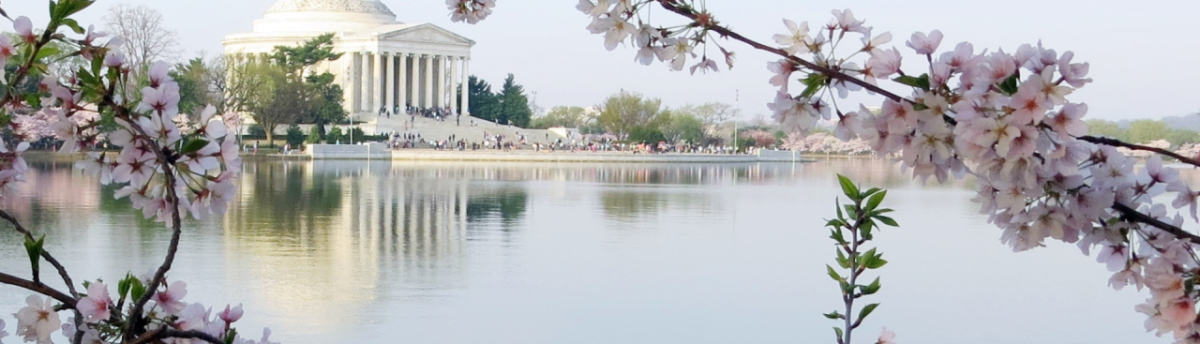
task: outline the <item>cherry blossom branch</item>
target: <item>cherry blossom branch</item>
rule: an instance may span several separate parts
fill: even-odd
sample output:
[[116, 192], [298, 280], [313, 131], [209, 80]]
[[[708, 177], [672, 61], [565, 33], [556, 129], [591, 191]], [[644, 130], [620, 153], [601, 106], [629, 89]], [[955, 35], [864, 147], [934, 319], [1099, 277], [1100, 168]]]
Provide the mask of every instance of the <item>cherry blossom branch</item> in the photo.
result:
[[1121, 214], [1123, 220], [1141, 223], [1153, 226], [1171, 234], [1182, 240], [1189, 240], [1194, 243], [1200, 243], [1200, 236], [1186, 231], [1179, 227], [1161, 221], [1118, 202], [1114, 202], [1112, 208]]
[[[41, 257], [54, 266], [67, 286], [68, 290], [73, 297], [79, 297], [72, 280], [64, 266], [47, 251], [44, 248], [41, 252]], [[30, 231], [25, 228], [19, 223], [17, 219], [10, 214], [0, 209], [0, 217], [14, 225], [15, 230], [23, 234], [27, 240], [34, 240], [34, 238]]]
[[180, 339], [197, 339], [214, 344], [225, 344], [226, 342], [212, 335], [199, 331], [192, 330], [186, 331], [175, 330], [163, 327], [153, 331], [145, 333], [132, 341], [130, 344], [142, 344], [155, 343], [163, 339], [177, 338]]
[[1134, 150], [1139, 150], [1152, 152], [1171, 157], [1178, 160], [1183, 163], [1195, 166], [1200, 168], [1200, 160], [1189, 158], [1165, 149], [1136, 144], [1128, 143], [1116, 139], [1105, 137], [1097, 137], [1088, 135], [1077, 137], [1079, 140], [1092, 143], [1117, 147], [1122, 147]]
[[711, 17], [703, 18], [690, 7], [680, 5], [676, 0], [655, 0], [665, 9], [694, 21], [695, 25], [699, 25], [705, 29], [718, 33], [723, 37], [730, 38], [748, 45], [756, 49], [778, 55], [792, 62], [813, 70], [834, 79], [839, 79], [859, 86], [897, 102], [914, 102], [891, 92], [850, 75], [830, 68], [821, 66], [814, 63], [797, 57], [782, 49], [769, 46], [746, 37], [726, 27], [715, 24]]
[[38, 293], [52, 297], [70, 308], [75, 309], [76, 299], [58, 290], [41, 283], [28, 280], [4, 273], [0, 273], [0, 283], [16, 286]]

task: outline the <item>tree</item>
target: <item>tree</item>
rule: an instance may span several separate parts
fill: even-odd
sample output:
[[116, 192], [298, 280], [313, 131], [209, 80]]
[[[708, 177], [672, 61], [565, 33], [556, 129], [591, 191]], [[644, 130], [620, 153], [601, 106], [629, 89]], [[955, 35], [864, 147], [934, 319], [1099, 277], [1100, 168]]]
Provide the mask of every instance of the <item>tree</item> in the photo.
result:
[[306, 77], [306, 82], [311, 89], [311, 97], [315, 98], [315, 106], [308, 110], [300, 122], [308, 124], [315, 124], [319, 134], [324, 135], [324, 125], [345, 121], [348, 114], [343, 106], [343, 89], [335, 83], [335, 75], [328, 73], [318, 74], [311, 74]]
[[313, 126], [310, 130], [307, 137], [305, 139], [305, 143], [312, 144], [317, 144], [321, 143], [322, 138], [319, 126]]
[[198, 115], [197, 110], [201, 109], [205, 106], [213, 103], [209, 92], [211, 83], [209, 79], [208, 67], [201, 56], [190, 60], [185, 63], [178, 64], [175, 69], [169, 73], [176, 81], [179, 85], [180, 91], [179, 109], [181, 113]]
[[688, 105], [675, 111], [679, 113], [686, 113], [700, 120], [703, 126], [705, 135], [710, 136], [717, 136], [720, 125], [734, 118], [738, 111], [728, 104], [716, 102], [711, 102], [700, 105]]
[[1165, 138], [1170, 129], [1165, 123], [1155, 120], [1143, 119], [1130, 122], [1128, 130], [1128, 141], [1136, 143], [1145, 143]]
[[306, 137], [305, 135], [298, 125], [292, 124], [287, 128], [286, 135], [286, 141], [290, 146], [294, 148], [299, 146], [304, 143]]
[[1100, 119], [1092, 119], [1086, 121], [1089, 129], [1089, 133], [1096, 136], [1108, 137], [1125, 141], [1129, 141], [1128, 130], [1122, 128], [1116, 123]]
[[104, 18], [106, 29], [109, 33], [122, 38], [125, 42], [121, 49], [125, 52], [128, 63], [134, 71], [140, 71], [157, 61], [171, 61], [177, 59], [181, 51], [177, 33], [165, 26], [164, 18], [160, 12], [146, 5], [133, 5], [122, 3], [110, 7]]
[[269, 85], [265, 85], [269, 90], [269, 95], [263, 95], [250, 104], [250, 112], [255, 120], [264, 130], [269, 144], [273, 146], [274, 130], [281, 125], [294, 123], [314, 106], [313, 98], [309, 97], [309, 87], [306, 83], [289, 76], [280, 66], [272, 65], [262, 65], [260, 70], [269, 81]]
[[501, 93], [498, 96], [500, 100], [500, 117], [501, 123], [512, 125], [519, 127], [525, 127], [529, 126], [532, 115], [529, 104], [528, 99], [524, 93], [524, 88], [515, 83], [515, 79], [513, 74], [509, 74], [503, 85]]
[[288, 71], [301, 75], [307, 75], [307, 68], [318, 63], [325, 61], [335, 61], [341, 58], [343, 53], [333, 53], [334, 45], [333, 41], [334, 33], [325, 33], [302, 43], [296, 46], [276, 46], [271, 58], [276, 64], [282, 66]]
[[674, 111], [667, 114], [667, 120], [661, 131], [669, 142], [685, 142], [691, 144], [698, 144], [704, 141], [706, 137], [705, 130], [705, 126], [702, 120], [688, 113]]
[[622, 90], [618, 94], [608, 97], [600, 106], [600, 113], [597, 122], [606, 130], [619, 136], [630, 134], [631, 129], [638, 127], [658, 128], [665, 116], [662, 116], [661, 99], [647, 99], [639, 93], [632, 93]]
[[554, 127], [581, 128], [593, 120], [587, 114], [587, 110], [581, 107], [575, 106], [556, 106], [544, 115], [533, 119], [530, 128], [544, 129]]
[[487, 82], [472, 75], [468, 80], [468, 95], [469, 93], [468, 107], [469, 113], [474, 117], [490, 121], [497, 121], [500, 116], [500, 101], [498, 96], [492, 92], [491, 87]]

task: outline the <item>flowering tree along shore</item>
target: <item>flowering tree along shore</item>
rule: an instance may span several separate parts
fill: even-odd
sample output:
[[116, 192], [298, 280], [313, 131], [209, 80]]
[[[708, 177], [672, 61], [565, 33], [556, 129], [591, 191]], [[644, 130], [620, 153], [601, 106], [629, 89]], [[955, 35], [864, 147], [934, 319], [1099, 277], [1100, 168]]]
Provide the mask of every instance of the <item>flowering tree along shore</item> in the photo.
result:
[[[1200, 161], [1162, 148], [1089, 135], [1085, 121], [1088, 105], [1069, 101], [1068, 95], [1091, 82], [1088, 63], [1075, 62], [1074, 52], [1050, 49], [1039, 43], [988, 51], [963, 42], [943, 50], [941, 31], [912, 33], [904, 45], [923, 58], [905, 70], [899, 49], [890, 45], [892, 33], [878, 33], [848, 10], [833, 10], [833, 19], [820, 26], [784, 19], [780, 34], [760, 42], [728, 28], [703, 7], [703, 0], [579, 0], [576, 8], [592, 19], [586, 30], [602, 36], [609, 51], [626, 42], [636, 51], [636, 61], [648, 65], [659, 60], [674, 70], [711, 71], [734, 64], [734, 54], [725, 44], [736, 42], [780, 57], [769, 65], [771, 85], [779, 87], [774, 101], [768, 105], [776, 120], [792, 131], [804, 133], [822, 119], [836, 121], [836, 136], [842, 140], [863, 139], [876, 153], [899, 155], [902, 168], [922, 180], [973, 177], [978, 181], [977, 200], [989, 221], [1001, 230], [1001, 241], [1017, 252], [1042, 247], [1048, 239], [1076, 244], [1085, 255], [1095, 253], [1096, 259], [1114, 274], [1108, 283], [1117, 290], [1129, 286], [1149, 290], [1150, 297], [1135, 309], [1146, 315], [1145, 328], [1157, 335], [1170, 335], [1180, 343], [1200, 343], [1196, 306], [1199, 259], [1195, 253], [1200, 236], [1183, 226], [1185, 216], [1197, 221], [1197, 190], [1179, 179], [1177, 170], [1162, 166], [1163, 156], [1200, 168]], [[475, 23], [489, 16], [495, 0], [446, 0], [454, 20]], [[843, 104], [850, 92], [866, 92], [882, 98], [878, 116], [860, 104]], [[650, 22], [649, 9], [661, 10], [653, 19], [663, 20], [662, 10], [680, 20], [667, 26]], [[1135, 160], [1121, 151], [1151, 153], [1145, 167], [1135, 172]], [[892, 82], [912, 91], [907, 94], [894, 93], [879, 85]], [[878, 342], [891, 340], [890, 332]]]
[[[200, 121], [182, 128], [173, 121], [179, 113], [180, 87], [169, 75], [167, 63], [157, 61], [144, 70], [145, 82], [132, 76], [136, 68], [120, 49], [124, 40], [82, 26], [71, 17], [93, 4], [93, 0], [49, 0], [50, 21], [39, 31], [27, 16], [11, 16], [0, 8], [0, 15], [11, 21], [17, 38], [0, 34], [0, 65], [17, 67], [1, 77], [0, 123], [10, 128], [15, 137], [0, 143], [0, 197], [9, 197], [16, 182], [22, 182], [28, 167], [20, 155], [31, 142], [49, 134], [64, 142], [61, 152], [72, 153], [103, 138], [121, 149], [115, 156], [89, 152], [75, 165], [104, 184], [121, 185], [115, 196], [130, 199], [133, 207], [170, 228], [172, 235], [161, 265], [146, 275], [106, 276], [74, 276], [43, 246], [47, 238], [34, 236], [35, 228], [26, 227], [10, 214], [0, 209], [0, 218], [24, 238], [31, 269], [27, 277], [0, 271], [0, 282], [35, 292], [26, 299], [27, 306], [16, 311], [16, 334], [26, 342], [49, 343], [57, 331], [74, 343], [256, 343], [241, 337], [232, 325], [243, 316], [242, 306], [228, 306], [215, 314], [203, 304], [184, 302], [188, 284], [167, 278], [180, 243], [183, 216], [202, 218], [222, 214], [235, 193], [240, 164], [237, 144], [225, 128], [238, 119], [219, 115], [211, 105], [199, 114]], [[89, 62], [66, 75], [55, 75], [48, 67], [56, 56], [80, 57]], [[43, 278], [52, 274], [61, 279], [66, 290], [48, 285]], [[269, 329], [258, 343], [269, 343]], [[68, 313], [65, 323], [59, 313]]]

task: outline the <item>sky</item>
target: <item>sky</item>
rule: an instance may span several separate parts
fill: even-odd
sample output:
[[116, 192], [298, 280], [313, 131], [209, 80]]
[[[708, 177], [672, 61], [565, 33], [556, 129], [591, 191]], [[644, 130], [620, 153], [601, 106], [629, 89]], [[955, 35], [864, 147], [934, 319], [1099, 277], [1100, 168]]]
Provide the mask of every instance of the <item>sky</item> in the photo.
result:
[[[1022, 44], [1040, 42], [1060, 52], [1073, 51], [1077, 62], [1089, 62], [1094, 82], [1067, 98], [1090, 105], [1089, 117], [1116, 120], [1185, 115], [1200, 111], [1200, 69], [1194, 66], [1200, 53], [1200, 25], [1194, 25], [1194, 15], [1200, 12], [1200, 0], [1091, 1], [1061, 0], [955, 1], [920, 0], [898, 1], [872, 0], [825, 1], [773, 0], [705, 0], [716, 19], [751, 38], [770, 44], [772, 34], [783, 32], [782, 18], [809, 22], [814, 27], [827, 23], [835, 6], [851, 10], [877, 33], [891, 32], [895, 38], [891, 44], [905, 52], [905, 71], [916, 72], [926, 69], [904, 44], [912, 32], [939, 29], [945, 36], [941, 52], [965, 40], [978, 49], [1014, 51]], [[664, 63], [643, 66], [633, 61], [635, 50], [622, 46], [611, 52], [603, 47], [603, 37], [584, 30], [590, 19], [574, 9], [577, 0], [498, 0], [494, 16], [476, 25], [450, 22], [444, 0], [383, 0], [402, 22], [430, 22], [477, 41], [472, 51], [471, 72], [492, 84], [500, 84], [510, 72], [540, 106], [590, 106], [623, 89], [662, 99], [670, 107], [711, 102], [737, 103], [745, 119], [771, 114], [766, 105], [775, 95], [766, 63], [778, 59], [736, 42], [720, 42], [739, 55], [733, 70], [692, 76], [685, 72], [670, 72]], [[163, 12], [167, 26], [176, 30], [188, 58], [206, 51], [209, 57], [221, 51], [221, 40], [228, 34], [250, 31], [253, 20], [260, 18], [274, 0], [101, 0], [78, 17], [81, 24], [103, 26], [103, 16], [108, 7], [116, 3], [145, 4]], [[1, 0], [0, 6], [11, 15], [29, 15], [36, 26], [46, 23], [46, 0]], [[877, 105], [881, 100], [863, 95], [840, 101], [843, 107], [856, 108], [855, 104]], [[651, 12], [652, 23], [675, 23], [666, 11]]]

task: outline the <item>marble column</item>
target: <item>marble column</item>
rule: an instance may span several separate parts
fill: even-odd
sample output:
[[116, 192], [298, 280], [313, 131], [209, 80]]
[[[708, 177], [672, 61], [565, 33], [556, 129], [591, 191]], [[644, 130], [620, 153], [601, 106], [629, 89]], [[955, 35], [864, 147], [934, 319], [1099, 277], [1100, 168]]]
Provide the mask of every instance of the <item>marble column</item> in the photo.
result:
[[434, 60], [435, 66], [435, 103], [435, 107], [442, 108], [446, 106], [445, 97], [445, 87], [446, 81], [445, 74], [445, 65], [446, 57], [438, 55]]
[[412, 54], [409, 63], [410, 86], [411, 94], [409, 101], [413, 107], [421, 107], [420, 100], [421, 96], [420, 89], [420, 55], [416, 54]]
[[357, 112], [365, 112], [369, 113], [372, 105], [371, 95], [374, 91], [374, 87], [372, 87], [373, 73], [372, 69], [373, 63], [371, 62], [372, 58], [372, 54], [368, 52], [363, 52], [361, 60], [362, 66], [359, 74], [361, 78], [360, 82], [362, 89], [360, 96], [360, 106]]
[[350, 66], [348, 67], [349, 71], [349, 78], [348, 83], [351, 102], [351, 114], [357, 112], [361, 109], [362, 93], [362, 87], [361, 76], [362, 78], [361, 66], [362, 60], [361, 53], [355, 52], [352, 54]]
[[430, 108], [434, 107], [433, 96], [433, 63], [434, 55], [425, 55], [425, 67], [424, 104], [425, 107]]
[[408, 72], [407, 74], [408, 64], [407, 59], [408, 53], [399, 53], [397, 58], [398, 60], [398, 98], [396, 104], [400, 109], [402, 114], [408, 101], [407, 86], [408, 83], [407, 78]]
[[382, 71], [381, 54], [377, 53], [369, 53], [371, 64], [369, 74], [369, 78], [368, 92], [369, 96], [367, 104], [368, 104], [370, 113], [377, 114], [381, 106], [380, 97], [381, 93], [380, 89], [382, 76]]
[[386, 78], [385, 79], [385, 92], [383, 100], [383, 104], [389, 113], [394, 110], [393, 106], [396, 102], [395, 94], [396, 90], [395, 84], [396, 80], [396, 71], [395, 54], [391, 53], [383, 53]]
[[462, 99], [462, 105], [463, 113], [470, 116], [469, 99], [469, 79], [470, 75], [469, 71], [469, 67], [470, 57], [463, 57], [463, 79], [462, 83], [464, 88]]
[[458, 90], [458, 73], [459, 57], [450, 57], [450, 76], [449, 80], [450, 84], [449, 88], [450, 104], [450, 112], [454, 114], [458, 114], [458, 96], [457, 98]]

